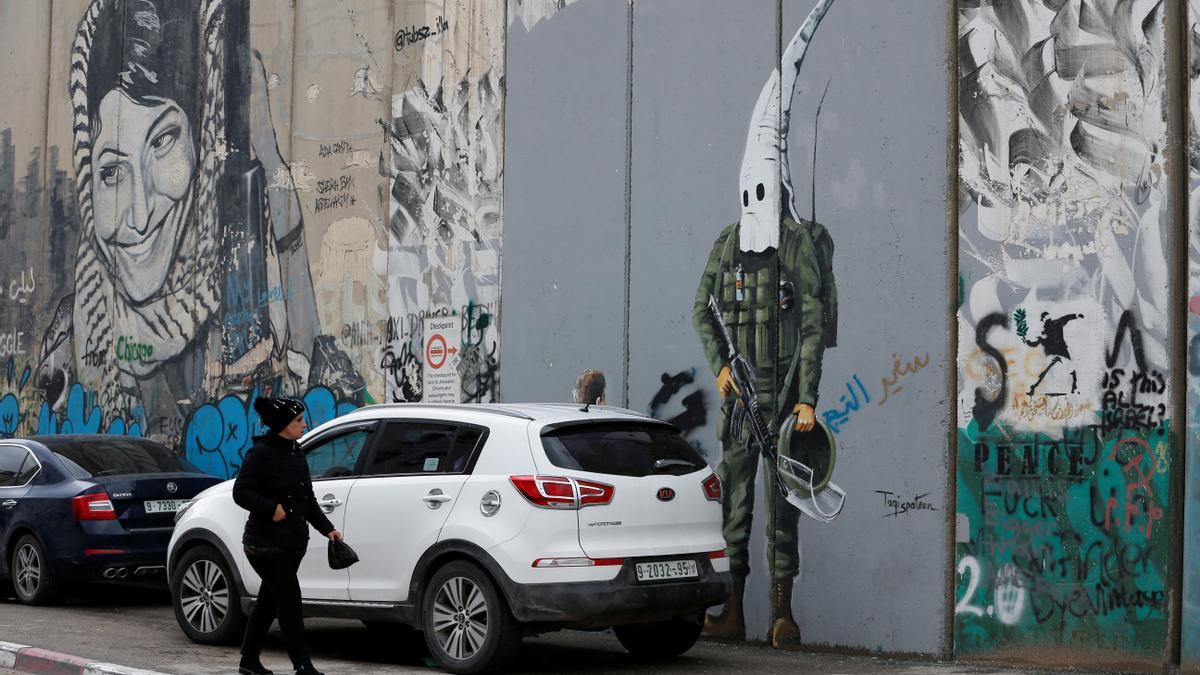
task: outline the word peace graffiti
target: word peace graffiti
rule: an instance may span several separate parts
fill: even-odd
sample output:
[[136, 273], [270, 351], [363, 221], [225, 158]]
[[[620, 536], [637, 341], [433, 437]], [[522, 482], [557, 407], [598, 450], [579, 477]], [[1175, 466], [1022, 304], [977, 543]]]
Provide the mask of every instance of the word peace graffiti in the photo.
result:
[[[252, 438], [265, 432], [257, 413], [253, 412], [253, 403], [258, 394], [256, 389], [246, 401], [231, 394], [216, 402], [203, 405], [196, 409], [188, 420], [183, 439], [185, 457], [206, 473], [223, 478], [233, 477], [240, 467], [244, 453], [252, 446]], [[325, 387], [317, 387], [308, 391], [302, 399], [306, 409], [305, 418], [310, 429], [358, 408], [355, 403], [338, 399], [331, 390]]]

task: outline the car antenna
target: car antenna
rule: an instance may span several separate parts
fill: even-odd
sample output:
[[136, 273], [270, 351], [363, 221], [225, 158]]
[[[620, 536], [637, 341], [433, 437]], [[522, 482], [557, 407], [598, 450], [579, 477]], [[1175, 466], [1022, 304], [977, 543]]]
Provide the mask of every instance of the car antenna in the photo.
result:
[[589, 409], [591, 402], [586, 402], [582, 408], [580, 408], [580, 411], [586, 413], [590, 412]]

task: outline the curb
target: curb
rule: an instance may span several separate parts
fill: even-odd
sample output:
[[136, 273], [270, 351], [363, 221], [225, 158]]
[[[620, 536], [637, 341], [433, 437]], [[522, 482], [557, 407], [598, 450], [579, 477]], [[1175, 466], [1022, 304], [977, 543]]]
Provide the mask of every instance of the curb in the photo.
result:
[[24, 672], [48, 675], [167, 675], [159, 672], [94, 661], [79, 657], [14, 643], [0, 641], [0, 668]]

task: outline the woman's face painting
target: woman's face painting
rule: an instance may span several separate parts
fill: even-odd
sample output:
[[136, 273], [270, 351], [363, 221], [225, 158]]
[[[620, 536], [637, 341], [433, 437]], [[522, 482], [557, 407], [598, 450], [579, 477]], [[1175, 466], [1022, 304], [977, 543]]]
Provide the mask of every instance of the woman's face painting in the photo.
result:
[[191, 187], [196, 165], [196, 155], [189, 121], [179, 105], [165, 99], [150, 105], [138, 104], [118, 89], [110, 91], [100, 102], [98, 113], [99, 127], [92, 149], [94, 219], [97, 242], [104, 255], [114, 266], [126, 293], [135, 303], [149, 298], [160, 290], [166, 278], [186, 216], [175, 208]]

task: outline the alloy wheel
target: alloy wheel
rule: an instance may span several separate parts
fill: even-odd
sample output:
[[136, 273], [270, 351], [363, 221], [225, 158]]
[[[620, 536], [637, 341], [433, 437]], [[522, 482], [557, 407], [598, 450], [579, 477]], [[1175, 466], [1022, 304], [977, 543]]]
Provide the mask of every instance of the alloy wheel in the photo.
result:
[[41, 582], [42, 570], [41, 560], [37, 549], [31, 544], [25, 544], [18, 549], [15, 558], [15, 574], [16, 584], [21, 594], [27, 598], [35, 595]]
[[488, 607], [483, 591], [469, 579], [464, 577], [451, 577], [440, 587], [434, 600], [433, 611], [433, 626], [437, 641], [443, 652], [454, 659], [461, 661], [469, 660], [482, 648], [488, 632]]
[[194, 562], [183, 575], [180, 593], [180, 602], [185, 618], [194, 629], [202, 633], [212, 633], [221, 626], [230, 609], [229, 599], [230, 595], [228, 580], [218, 565], [210, 560], [201, 559]]

